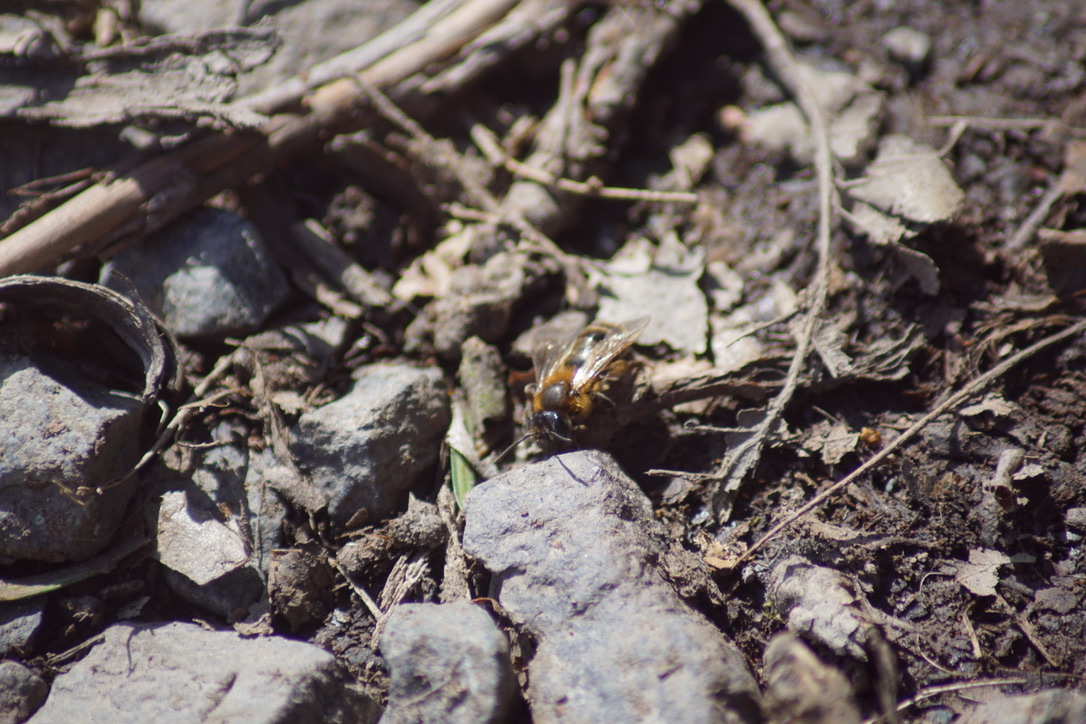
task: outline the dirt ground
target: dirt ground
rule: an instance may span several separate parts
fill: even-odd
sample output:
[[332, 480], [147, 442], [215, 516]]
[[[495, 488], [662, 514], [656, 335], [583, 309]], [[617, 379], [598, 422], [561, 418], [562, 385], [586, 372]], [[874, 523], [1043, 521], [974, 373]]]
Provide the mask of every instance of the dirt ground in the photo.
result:
[[[225, 419], [253, 449], [276, 449], [301, 412], [341, 396], [353, 371], [375, 360], [404, 359], [440, 366], [455, 396], [462, 392], [461, 344], [475, 334], [501, 357], [498, 380], [512, 402], [461, 451], [481, 477], [529, 458], [530, 445], [495, 466], [495, 456], [522, 434], [531, 345], [521, 335], [570, 309], [614, 322], [652, 316], [636, 347], [638, 388], [597, 414], [600, 440], [647, 493], [673, 540], [699, 557], [716, 592], [693, 603], [737, 643], [764, 687], [766, 644], [793, 620], [776, 566], [794, 555], [836, 572], [870, 634], [859, 656], [831, 633], [806, 639], [824, 664], [843, 671], [865, 717], [946, 686], [964, 687], [902, 708], [903, 721], [946, 721], [998, 689], [972, 685], [998, 681], [1020, 693], [1055, 687], [1081, 690], [1086, 670], [1086, 445], [1086, 341], [1080, 328], [1086, 272], [1086, 5], [1075, 1], [771, 2], [767, 11], [789, 42], [782, 57], [765, 54], [767, 39], [734, 2], [631, 2], [583, 5], [529, 31], [533, 39], [464, 67], [465, 78], [428, 94], [417, 81], [376, 82], [409, 118], [358, 92], [351, 113], [330, 112], [316, 153], [238, 151], [239, 162], [175, 206], [210, 204], [249, 216], [264, 233], [313, 218], [388, 301], [383, 307], [360, 301], [340, 278], [326, 296], [294, 277], [290, 301], [266, 324], [340, 316], [348, 321], [349, 340], [317, 374], [263, 351], [201, 392], [228, 401], [189, 418], [164, 458], [175, 465]], [[48, 673], [48, 656], [79, 644], [112, 618], [107, 607], [90, 616], [83, 600], [118, 582], [106, 576], [99, 588], [53, 599], [45, 633], [25, 659]], [[366, 647], [374, 623], [307, 621], [298, 633], [330, 650], [378, 695], [387, 683], [380, 659]], [[348, 540], [378, 540], [389, 530], [382, 520], [342, 529], [295, 509], [283, 547], [314, 546], [331, 555]], [[45, 264], [74, 279], [95, 279], [102, 258], [151, 232], [87, 233], [85, 244]], [[118, 136], [115, 121], [75, 130], [8, 114], [5, 126], [31, 126], [43, 155], [61, 157], [74, 140]], [[235, 346], [217, 341], [181, 344], [186, 398]], [[166, 596], [151, 561], [115, 576], [142, 581], [148, 618], [199, 616]], [[65, 201], [62, 197], [18, 203], [9, 195], [7, 235]], [[364, 162], [330, 152], [335, 132], [367, 127]], [[431, 502], [449, 475], [448, 453], [414, 488]], [[437, 600], [444, 548], [432, 551], [432, 576], [406, 600]], [[501, 252], [512, 256], [497, 276], [520, 282], [504, 288], [481, 270]], [[364, 586], [381, 591], [397, 553], [388, 552]], [[348, 587], [339, 585], [336, 606], [367, 615]], [[110, 157], [78, 162], [101, 168], [132, 156], [109, 142]], [[634, 199], [600, 198], [599, 186], [647, 191]], [[160, 117], [162, 129], [196, 128], [184, 114]], [[435, 78], [452, 65], [446, 58], [407, 76]], [[268, 391], [297, 393], [295, 407], [273, 406]], [[820, 493], [825, 498], [807, 515], [775, 530]], [[823, 123], [812, 122], [802, 87], [820, 110]], [[45, 176], [32, 164], [4, 179]], [[531, 179], [509, 157], [547, 172]], [[624, 37], [632, 57], [607, 56]], [[268, 630], [291, 630], [279, 611]], [[478, 574], [469, 595], [488, 595]], [[171, 149], [141, 150], [143, 162]], [[488, 153], [477, 123], [493, 134]], [[203, 123], [195, 136], [223, 133]], [[91, 29], [73, 35], [91, 47]], [[257, 366], [265, 389], [252, 391]]]

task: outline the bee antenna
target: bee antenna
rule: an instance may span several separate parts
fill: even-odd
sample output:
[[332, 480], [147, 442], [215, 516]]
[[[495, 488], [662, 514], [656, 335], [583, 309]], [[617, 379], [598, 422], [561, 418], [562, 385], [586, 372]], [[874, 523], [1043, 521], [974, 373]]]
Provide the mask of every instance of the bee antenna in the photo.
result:
[[507, 447], [493, 462], [495, 466], [508, 456], [509, 453], [522, 443], [530, 438], [538, 436], [537, 432], [532, 431], [527, 433]]

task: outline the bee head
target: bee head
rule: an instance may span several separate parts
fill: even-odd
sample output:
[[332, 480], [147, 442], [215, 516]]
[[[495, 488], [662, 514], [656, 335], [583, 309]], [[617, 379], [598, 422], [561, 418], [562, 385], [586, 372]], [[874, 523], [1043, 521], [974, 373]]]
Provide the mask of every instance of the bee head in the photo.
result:
[[528, 425], [534, 435], [547, 440], [552, 443], [559, 442], [568, 444], [572, 442], [572, 431], [569, 418], [554, 410], [543, 410], [532, 414], [528, 421]]
[[544, 446], [552, 450], [573, 444], [569, 418], [553, 410], [543, 410], [530, 416], [527, 421], [529, 430], [526, 434], [507, 448], [493, 462], [497, 464], [516, 448], [519, 444], [529, 439], [536, 438], [542, 440]]

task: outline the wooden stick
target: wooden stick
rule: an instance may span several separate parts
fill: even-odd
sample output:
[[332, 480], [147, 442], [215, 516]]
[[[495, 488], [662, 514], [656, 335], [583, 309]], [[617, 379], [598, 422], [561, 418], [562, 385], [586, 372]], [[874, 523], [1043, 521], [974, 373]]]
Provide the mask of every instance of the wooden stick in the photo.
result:
[[833, 162], [829, 139], [828, 122], [817, 98], [800, 71], [799, 66], [784, 37], [760, 0], [726, 0], [744, 16], [765, 49], [770, 64], [795, 98], [810, 126], [815, 147], [814, 160], [818, 193], [818, 219], [815, 243], [818, 265], [809, 293], [809, 301], [790, 366], [782, 388], [767, 407], [763, 420], [752, 430], [752, 434], [728, 455], [716, 472], [716, 478], [711, 485], [713, 510], [719, 521], [728, 519], [740, 484], [757, 465], [765, 442], [778, 427], [784, 412], [798, 388], [800, 375], [806, 363], [816, 329], [821, 322], [827, 304], [829, 280], [833, 265], [831, 237], [835, 222], [834, 209], [839, 207], [834, 194], [833, 179]]
[[[316, 90], [308, 113], [272, 117], [257, 133], [228, 132], [201, 139], [145, 163], [128, 172], [104, 179], [0, 242], [0, 277], [29, 272], [50, 265], [79, 245], [99, 243], [130, 234], [145, 234], [160, 228], [223, 189], [229, 188], [315, 145], [323, 134], [345, 131], [361, 123], [358, 85], [353, 78], [342, 78]], [[365, 82], [379, 87], [393, 87], [431, 64], [443, 60], [503, 16], [517, 0], [469, 0], [440, 20], [421, 39], [384, 57], [360, 74]]]

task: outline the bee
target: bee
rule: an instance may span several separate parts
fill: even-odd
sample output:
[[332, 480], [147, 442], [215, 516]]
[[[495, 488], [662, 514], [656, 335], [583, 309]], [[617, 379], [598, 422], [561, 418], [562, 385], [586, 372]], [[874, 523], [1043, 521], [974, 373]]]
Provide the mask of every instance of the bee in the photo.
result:
[[577, 432], [583, 429], [596, 408], [599, 399], [608, 400], [605, 392], [613, 383], [627, 374], [632, 365], [623, 357], [649, 322], [648, 316], [623, 324], [597, 322], [590, 324], [563, 345], [552, 340], [539, 345], [532, 355], [536, 376], [536, 383], [525, 388], [529, 401], [526, 438], [535, 437], [551, 448], [574, 446]]

